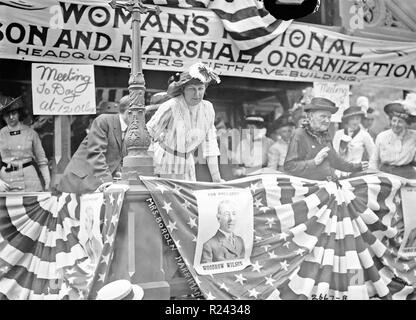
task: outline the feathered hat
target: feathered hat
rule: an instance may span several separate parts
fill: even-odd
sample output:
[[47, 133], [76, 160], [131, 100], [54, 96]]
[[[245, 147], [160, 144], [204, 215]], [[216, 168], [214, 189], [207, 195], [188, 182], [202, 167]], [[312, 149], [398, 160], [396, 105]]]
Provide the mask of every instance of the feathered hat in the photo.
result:
[[4, 113], [20, 109], [23, 107], [22, 102], [21, 96], [14, 98], [6, 96], [1, 96], [0, 99], [0, 114], [4, 114]]
[[203, 84], [208, 85], [212, 82], [220, 83], [220, 79], [217, 73], [216, 73], [210, 68], [201, 62], [199, 62], [190, 66], [188, 70], [179, 74], [178, 72], [174, 77], [174, 81], [170, 83], [167, 92], [172, 98], [181, 94], [185, 86], [191, 84]]

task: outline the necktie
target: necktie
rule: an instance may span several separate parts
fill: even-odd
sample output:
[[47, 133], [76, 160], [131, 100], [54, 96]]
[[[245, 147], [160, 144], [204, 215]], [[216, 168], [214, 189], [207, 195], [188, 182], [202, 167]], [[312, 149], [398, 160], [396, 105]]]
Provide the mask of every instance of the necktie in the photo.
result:
[[234, 248], [235, 246], [235, 239], [233, 235], [230, 235], [229, 237], [229, 241]]

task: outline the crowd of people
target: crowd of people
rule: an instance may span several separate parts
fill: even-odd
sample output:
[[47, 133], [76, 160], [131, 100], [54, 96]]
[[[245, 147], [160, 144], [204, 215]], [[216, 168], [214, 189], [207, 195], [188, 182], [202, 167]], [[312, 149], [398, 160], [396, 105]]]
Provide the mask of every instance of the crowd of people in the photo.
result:
[[315, 97], [304, 103], [297, 105], [295, 110], [290, 110], [284, 113], [267, 128], [264, 118], [259, 115], [246, 115], [244, 128], [240, 129], [237, 145], [230, 139], [236, 129], [217, 128], [218, 144], [227, 146], [228, 157], [222, 157], [235, 167], [235, 177], [241, 177], [265, 168], [315, 180], [331, 180], [350, 177], [364, 171], [370, 173], [380, 171], [397, 175], [409, 179], [416, 179], [416, 131], [412, 129], [412, 124], [416, 122], [416, 94], [410, 92], [404, 100], [393, 101], [384, 106], [384, 111], [389, 118], [389, 127], [377, 135], [373, 130], [376, 108], [370, 108], [368, 98], [360, 97], [344, 111], [341, 124], [331, 122], [331, 117], [338, 109], [332, 101], [321, 97]]
[[[331, 117], [338, 109], [335, 103], [326, 98], [310, 96], [291, 108], [283, 108], [270, 124], [260, 115], [251, 113], [245, 116], [244, 128], [230, 128], [223, 119], [217, 118], [212, 103], [204, 99], [208, 85], [221, 82], [219, 76], [203, 63], [196, 63], [183, 73], [177, 74], [169, 79], [167, 92], [151, 97], [156, 103], [149, 108], [145, 124], [153, 142], [148, 150], [154, 161], [155, 174], [162, 177], [197, 181], [196, 165], [203, 159], [208, 168], [211, 181], [218, 182], [257, 173], [266, 168], [268, 172], [280, 172], [315, 180], [334, 180], [368, 172], [381, 171], [416, 180], [416, 131], [410, 128], [416, 121], [416, 93], [409, 93], [404, 100], [390, 102], [383, 108], [390, 120], [390, 127], [376, 135], [373, 128], [375, 109], [371, 107], [368, 98], [360, 97], [344, 111], [341, 124], [331, 123]], [[93, 120], [58, 183], [56, 191], [80, 193], [93, 192], [103, 184], [112, 182], [115, 177], [120, 177], [123, 158], [126, 154], [124, 139], [129, 123], [129, 97], [125, 96], [118, 102], [118, 114], [101, 114]], [[22, 122], [25, 109], [20, 98], [3, 97], [0, 101], [0, 112], [4, 125], [0, 132], [0, 154], [1, 158], [0, 191], [38, 191], [49, 190], [51, 181], [47, 158], [40, 137], [36, 131]]]

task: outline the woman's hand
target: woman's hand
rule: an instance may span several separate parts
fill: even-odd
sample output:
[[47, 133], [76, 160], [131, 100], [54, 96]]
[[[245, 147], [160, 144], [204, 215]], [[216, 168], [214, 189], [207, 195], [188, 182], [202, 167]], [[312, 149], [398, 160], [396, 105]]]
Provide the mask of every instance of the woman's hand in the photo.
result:
[[5, 182], [2, 180], [0, 180], [0, 192], [6, 192], [10, 190], [10, 185]]

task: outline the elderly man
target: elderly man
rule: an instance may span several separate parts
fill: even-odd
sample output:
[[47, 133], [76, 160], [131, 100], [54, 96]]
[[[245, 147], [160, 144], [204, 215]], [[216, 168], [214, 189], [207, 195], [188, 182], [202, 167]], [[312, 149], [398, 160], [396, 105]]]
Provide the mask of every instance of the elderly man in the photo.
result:
[[300, 128], [296, 130], [290, 143], [284, 165], [284, 170], [290, 174], [314, 180], [336, 180], [335, 169], [350, 172], [356, 172], [368, 169], [368, 162], [363, 162], [354, 164], [341, 159], [332, 146], [332, 140], [328, 132], [331, 116], [337, 109], [333, 102], [325, 98], [315, 97], [304, 109], [307, 113], [309, 121]]
[[119, 100], [119, 114], [103, 114], [94, 119], [89, 132], [80, 145], [66, 168], [57, 188], [60, 192], [79, 193], [84, 193], [93, 192], [103, 183], [113, 181], [113, 176], [117, 175], [121, 169], [123, 156], [127, 154], [123, 145], [123, 141], [129, 122], [128, 116], [129, 96], [124, 96]]
[[245, 248], [243, 239], [233, 233], [236, 221], [236, 206], [231, 200], [224, 200], [219, 203], [217, 217], [220, 226], [216, 234], [203, 245], [203, 250], [201, 259], [201, 263], [207, 263], [228, 260], [243, 259], [245, 254]]

